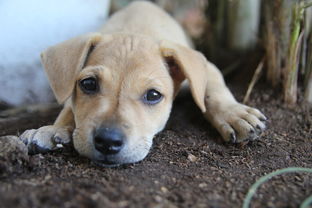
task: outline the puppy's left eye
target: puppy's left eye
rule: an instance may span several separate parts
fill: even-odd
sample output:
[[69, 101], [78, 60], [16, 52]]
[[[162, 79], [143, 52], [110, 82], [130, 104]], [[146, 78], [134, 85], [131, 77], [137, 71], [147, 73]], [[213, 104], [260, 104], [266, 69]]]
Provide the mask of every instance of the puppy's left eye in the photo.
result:
[[81, 90], [87, 94], [89, 94], [96, 93], [98, 90], [98, 86], [96, 78], [92, 77], [84, 79], [79, 82], [79, 87], [80, 85]]
[[154, 105], [158, 103], [162, 100], [163, 96], [161, 93], [154, 89], [151, 89], [147, 91], [143, 96], [143, 102], [146, 104], [150, 105]]

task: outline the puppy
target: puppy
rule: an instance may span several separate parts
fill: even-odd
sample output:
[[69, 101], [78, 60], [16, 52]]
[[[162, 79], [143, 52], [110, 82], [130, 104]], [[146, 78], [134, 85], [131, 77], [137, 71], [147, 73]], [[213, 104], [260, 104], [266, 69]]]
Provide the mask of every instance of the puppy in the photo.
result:
[[53, 125], [26, 131], [20, 137], [28, 147], [31, 153], [44, 152], [55, 149], [60, 144], [72, 142], [78, 153], [100, 164], [107, 165], [114, 165], [137, 162], [145, 158], [151, 148], [154, 135], [163, 129], [168, 119], [174, 99], [178, 92], [183, 81], [187, 79], [194, 100], [204, 115], [219, 132], [225, 141], [237, 143], [247, 140], [254, 140], [265, 128], [265, 116], [258, 110], [244, 105], [237, 102], [225, 84], [220, 71], [199, 52], [193, 49], [191, 43], [178, 23], [161, 9], [149, 2], [137, 1], [113, 15], [99, 32], [80, 36], [51, 47], [40, 55], [52, 89], [58, 102], [65, 105], [63, 109]]

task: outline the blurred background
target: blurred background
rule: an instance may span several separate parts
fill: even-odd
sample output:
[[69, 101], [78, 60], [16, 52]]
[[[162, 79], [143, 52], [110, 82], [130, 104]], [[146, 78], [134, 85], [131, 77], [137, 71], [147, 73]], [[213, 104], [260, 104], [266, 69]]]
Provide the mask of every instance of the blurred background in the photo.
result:
[[81, 34], [97, 30], [104, 22], [108, 15], [110, 2], [107, 0], [28, 0], [4, 0], [0, 2], [0, 12], [1, 16], [0, 21], [1, 28], [0, 39], [0, 81], [1, 85], [0, 94], [0, 101], [2, 101], [2, 105], [17, 105], [37, 103], [45, 103], [53, 101], [54, 97], [51, 91], [44, 71], [40, 62], [40, 54], [43, 50], [52, 45]]
[[[246, 68], [252, 76], [245, 99], [246, 103], [256, 81], [261, 78], [270, 84], [288, 106], [295, 106], [299, 94], [303, 96], [306, 101], [312, 103], [312, 35], [311, 31], [312, 21], [312, 1], [307, 0], [180, 0], [154, 0], [154, 2], [163, 8], [182, 24], [186, 31], [193, 40], [197, 49], [201, 51], [222, 70], [223, 74], [228, 78], [232, 74], [242, 72], [242, 68]], [[0, 40], [0, 105], [2, 109], [12, 106], [36, 103], [46, 103], [55, 101], [40, 62], [40, 52], [49, 46], [81, 34], [97, 30], [105, 21], [109, 15], [129, 4], [133, 0], [27, 0], [2, 0], [0, 4], [0, 23], [1, 27]]]

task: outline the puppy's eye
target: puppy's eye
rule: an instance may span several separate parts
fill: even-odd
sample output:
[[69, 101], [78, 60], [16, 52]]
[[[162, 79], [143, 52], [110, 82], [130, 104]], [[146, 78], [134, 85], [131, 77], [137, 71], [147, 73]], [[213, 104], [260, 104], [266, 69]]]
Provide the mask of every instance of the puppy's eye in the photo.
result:
[[161, 93], [154, 89], [151, 89], [147, 91], [143, 96], [143, 102], [146, 104], [150, 105], [154, 105], [158, 103], [162, 100], [163, 96]]
[[80, 85], [81, 90], [87, 94], [89, 94], [96, 93], [98, 90], [98, 86], [96, 78], [91, 77], [89, 78], [84, 79], [79, 82], [79, 87]]

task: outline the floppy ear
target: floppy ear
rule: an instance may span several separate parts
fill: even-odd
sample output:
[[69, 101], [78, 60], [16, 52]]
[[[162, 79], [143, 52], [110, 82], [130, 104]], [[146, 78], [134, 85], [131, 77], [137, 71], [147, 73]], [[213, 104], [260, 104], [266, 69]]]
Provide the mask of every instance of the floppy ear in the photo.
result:
[[52, 89], [56, 98], [59, 103], [63, 103], [71, 94], [74, 88], [76, 75], [81, 71], [84, 66], [89, 55], [98, 42], [102, 39], [102, 35], [97, 33], [95, 33], [77, 37], [48, 48], [48, 49], [41, 53], [41, 60], [44, 67], [50, 83]]
[[[175, 62], [178, 68], [179, 69], [175, 69], [173, 74], [182, 73], [189, 82], [192, 95], [196, 103], [203, 113], [206, 111], [205, 102], [205, 98], [206, 90], [208, 79], [208, 62], [204, 56], [200, 53], [192, 49], [167, 41], [163, 41], [160, 45], [162, 55], [166, 61], [170, 60]], [[173, 79], [176, 79], [176, 77], [181, 77], [181, 75], [173, 76]], [[173, 64], [168, 64], [171, 72], [172, 73], [170, 66]]]

